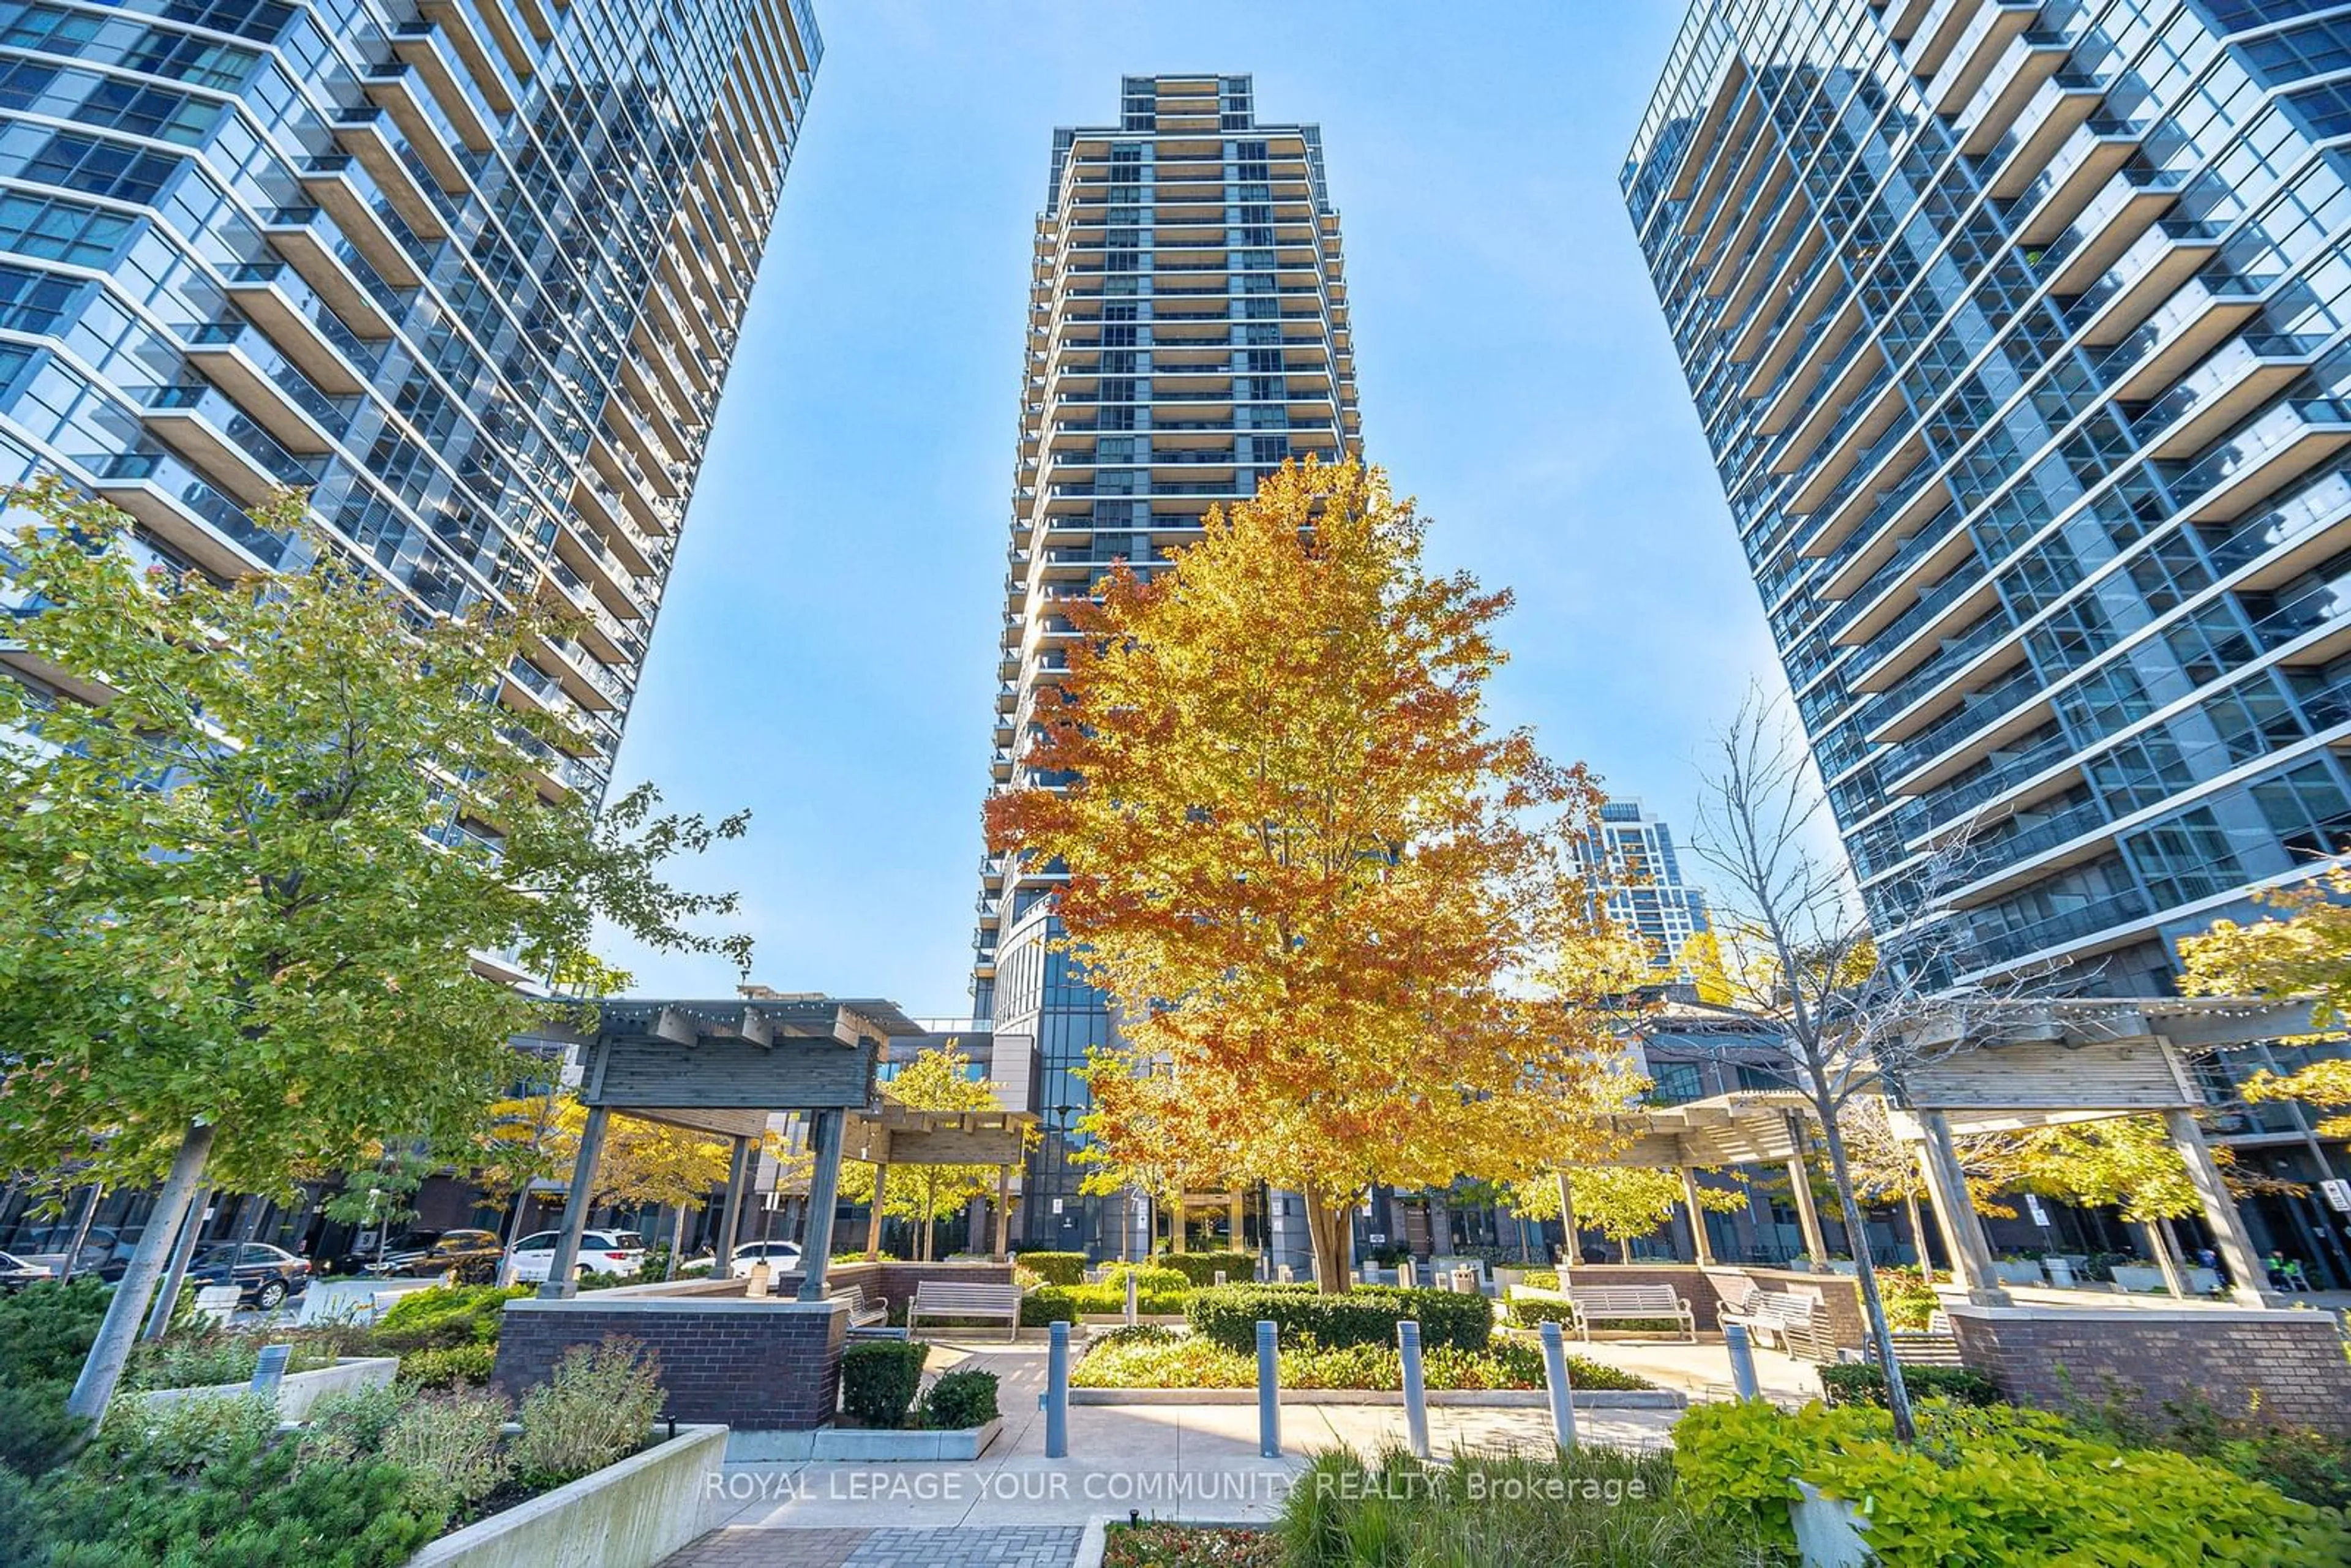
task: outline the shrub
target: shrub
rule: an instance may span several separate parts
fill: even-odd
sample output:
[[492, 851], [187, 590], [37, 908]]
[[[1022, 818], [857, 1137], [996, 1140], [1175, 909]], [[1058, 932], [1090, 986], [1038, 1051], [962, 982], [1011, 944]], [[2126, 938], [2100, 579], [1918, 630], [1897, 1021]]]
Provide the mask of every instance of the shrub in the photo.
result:
[[[1234, 1352], [1197, 1335], [1178, 1335], [1164, 1329], [1149, 1339], [1137, 1329], [1133, 1338], [1098, 1342], [1071, 1371], [1072, 1385], [1113, 1388], [1252, 1387], [1258, 1379], [1255, 1354]], [[1281, 1349], [1278, 1373], [1285, 1388], [1400, 1390], [1402, 1383], [1401, 1358], [1395, 1348], [1367, 1344], [1330, 1348], [1311, 1343]], [[1425, 1385], [1433, 1391], [1537, 1389], [1546, 1385], [1541, 1353], [1533, 1347], [1504, 1342], [1479, 1353], [1437, 1346], [1424, 1353]], [[1568, 1366], [1573, 1385], [1588, 1390], [1635, 1390], [1654, 1387], [1646, 1379], [1604, 1364], [1571, 1356]]]
[[[1081, 1316], [1122, 1314], [1125, 1307], [1123, 1283], [1116, 1285], [1040, 1286], [1024, 1294], [1020, 1322], [1023, 1326], [1042, 1326], [1055, 1321], [1076, 1322]], [[1185, 1312], [1190, 1293], [1188, 1288], [1155, 1289], [1138, 1283], [1137, 1312], [1151, 1315], [1174, 1315]]]
[[380, 1457], [408, 1473], [410, 1495], [424, 1511], [455, 1516], [494, 1491], [507, 1478], [511, 1466], [502, 1430], [509, 1409], [504, 1398], [462, 1393], [451, 1396], [408, 1397], [383, 1437]]
[[1132, 1523], [1113, 1522], [1105, 1531], [1102, 1568], [1280, 1568], [1283, 1561], [1280, 1540], [1270, 1531], [1247, 1527], [1143, 1521]]
[[[1914, 1400], [1938, 1397], [1981, 1408], [2003, 1403], [2000, 1387], [1987, 1376], [1964, 1367], [1907, 1366], [1903, 1368], [1905, 1385]], [[1874, 1361], [1825, 1365], [1818, 1369], [1826, 1402], [1833, 1406], [1860, 1405], [1884, 1407], [1886, 1403], [1886, 1378]]]
[[1151, 1260], [1152, 1268], [1170, 1270], [1183, 1274], [1191, 1285], [1197, 1287], [1214, 1287], [1216, 1272], [1224, 1271], [1228, 1284], [1247, 1282], [1253, 1280], [1259, 1255], [1250, 1252], [1233, 1250], [1187, 1253], [1165, 1253], [1156, 1255]]
[[1149, 1323], [1129, 1324], [1093, 1332], [1090, 1336], [1089, 1354], [1106, 1346], [1135, 1344], [1164, 1344], [1175, 1343], [1185, 1337], [1184, 1332], [1170, 1325]]
[[1482, 1352], [1489, 1343], [1493, 1322], [1492, 1305], [1484, 1296], [1436, 1290], [1358, 1286], [1340, 1294], [1323, 1295], [1305, 1288], [1250, 1284], [1194, 1291], [1186, 1303], [1186, 1315], [1194, 1331], [1230, 1350], [1254, 1353], [1255, 1323], [1262, 1318], [1275, 1322], [1284, 1345], [1312, 1340], [1328, 1347], [1358, 1344], [1395, 1345], [1396, 1323], [1409, 1318], [1419, 1321], [1424, 1344]]
[[1917, 1269], [1902, 1268], [1877, 1270], [1876, 1281], [1890, 1328], [1898, 1331], [1921, 1333], [1928, 1329], [1932, 1314], [1942, 1307], [1939, 1297]]
[[1087, 1263], [1085, 1253], [1071, 1251], [1021, 1251], [1015, 1256], [1018, 1265], [1028, 1270], [1048, 1284], [1068, 1286], [1082, 1285]]
[[439, 1349], [465, 1343], [494, 1343], [498, 1335], [506, 1301], [535, 1293], [535, 1287], [522, 1284], [506, 1288], [488, 1286], [434, 1287], [402, 1295], [374, 1328], [371, 1340], [377, 1348], [397, 1354], [422, 1349]]
[[841, 1372], [842, 1402], [845, 1412], [865, 1426], [892, 1428], [902, 1426], [917, 1393], [929, 1346], [920, 1342], [877, 1340], [852, 1343], [843, 1354]]
[[58, 1380], [16, 1385], [0, 1383], [0, 1469], [35, 1478], [68, 1459], [83, 1440], [87, 1425], [66, 1410], [72, 1383]]
[[1285, 1568], [1356, 1568], [1360, 1564], [1576, 1564], [1583, 1568], [1756, 1568], [1782, 1560], [1768, 1553], [1756, 1530], [1737, 1518], [1709, 1518], [1677, 1484], [1670, 1457], [1588, 1446], [1540, 1458], [1458, 1456], [1449, 1464], [1431, 1464], [1394, 1449], [1370, 1466], [1345, 1448], [1316, 1456], [1289, 1491], [1280, 1526]]
[[1524, 1279], [1520, 1282], [1531, 1288], [1556, 1291], [1561, 1288], [1560, 1273], [1556, 1269], [1536, 1269], [1527, 1270]]
[[994, 1374], [975, 1370], [945, 1373], [935, 1381], [924, 1399], [922, 1426], [935, 1429], [960, 1430], [980, 1427], [998, 1417], [998, 1380]]
[[1928, 1404], [1920, 1410], [1920, 1443], [1910, 1449], [1894, 1445], [1890, 1416], [1872, 1407], [1813, 1406], [1789, 1415], [1761, 1402], [1697, 1406], [1674, 1428], [1675, 1471], [1694, 1500], [1787, 1548], [1794, 1542], [1786, 1504], [1796, 1497], [1795, 1477], [1869, 1511], [1869, 1545], [1886, 1568], [1924, 1568], [1956, 1562], [1988, 1564], [2098, 1563], [2173, 1560], [2147, 1555], [2150, 1542], [2194, 1543], [2186, 1560], [2300, 1568], [2343, 1563], [2351, 1541], [2337, 1517], [2212, 1464], [2173, 1452], [2122, 1449], [2091, 1438], [2062, 1417], [2033, 1411]]
[[71, 1383], [78, 1375], [103, 1317], [112, 1288], [87, 1276], [64, 1284], [37, 1283], [0, 1298], [0, 1384], [19, 1385], [59, 1382]]
[[494, 1344], [471, 1343], [411, 1352], [401, 1357], [397, 1378], [402, 1386], [435, 1391], [486, 1385], [494, 1370], [497, 1348]]
[[1146, 1266], [1123, 1263], [1108, 1266], [1100, 1283], [1120, 1293], [1122, 1300], [1126, 1280], [1130, 1275], [1135, 1279], [1138, 1294], [1181, 1294], [1194, 1288], [1195, 1282], [1182, 1270], [1152, 1265]]
[[613, 1463], [642, 1448], [664, 1402], [657, 1355], [639, 1342], [613, 1335], [596, 1346], [574, 1346], [559, 1363], [549, 1382], [528, 1393], [517, 1416], [523, 1429], [510, 1450], [517, 1477], [536, 1488], [561, 1485]]
[[257, 1368], [261, 1349], [266, 1344], [287, 1344], [290, 1354], [285, 1371], [289, 1374], [329, 1366], [365, 1336], [346, 1327], [329, 1326], [315, 1329], [277, 1328], [259, 1334], [211, 1326], [137, 1346], [126, 1372], [126, 1387], [136, 1391], [249, 1385]]
[[2158, 1416], [2151, 1416], [2126, 1396], [2099, 1406], [2077, 1408], [2068, 1413], [2085, 1433], [2121, 1447], [2160, 1447], [2218, 1462], [2247, 1479], [2268, 1482], [2293, 1498], [2322, 1507], [2351, 1511], [2351, 1440], [2314, 1430], [2294, 1428], [2264, 1419], [2255, 1405], [2241, 1417], [2225, 1415], [2202, 1396], [2163, 1402]]

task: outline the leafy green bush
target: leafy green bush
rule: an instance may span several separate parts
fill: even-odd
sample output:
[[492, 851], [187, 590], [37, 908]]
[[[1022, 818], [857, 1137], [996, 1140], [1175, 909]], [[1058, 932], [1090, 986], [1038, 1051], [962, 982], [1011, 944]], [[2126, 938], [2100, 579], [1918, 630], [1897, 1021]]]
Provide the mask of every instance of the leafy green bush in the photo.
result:
[[1397, 1323], [1409, 1318], [1419, 1321], [1424, 1345], [1483, 1351], [1489, 1343], [1493, 1323], [1492, 1305], [1484, 1296], [1437, 1290], [1358, 1286], [1337, 1295], [1322, 1295], [1309, 1288], [1250, 1284], [1194, 1291], [1183, 1309], [1193, 1331], [1230, 1350], [1254, 1353], [1256, 1322], [1261, 1319], [1274, 1321], [1284, 1345], [1311, 1341], [1332, 1347], [1357, 1344], [1395, 1345]]
[[1520, 1282], [1529, 1287], [1557, 1291], [1561, 1287], [1559, 1271], [1555, 1269], [1535, 1269], [1527, 1270], [1524, 1277]]
[[2126, 1396], [2095, 1407], [2078, 1407], [2067, 1413], [2085, 1434], [2121, 1447], [2161, 1447], [2220, 1463], [2247, 1479], [2267, 1482], [2299, 1500], [2351, 1512], [2351, 1440], [2326, 1433], [2282, 1425], [2263, 1417], [2256, 1405], [2241, 1416], [2228, 1416], [2201, 1396], [2165, 1401], [2158, 1414], [2150, 1414]]
[[2351, 1537], [2338, 1517], [2208, 1462], [2164, 1450], [2118, 1448], [2093, 1439], [2062, 1417], [2033, 1411], [1928, 1404], [1920, 1411], [1920, 1443], [1908, 1449], [1893, 1444], [1890, 1416], [1872, 1407], [1813, 1406], [1789, 1415], [1761, 1402], [1696, 1406], [1674, 1429], [1675, 1470], [1691, 1499], [1725, 1520], [1738, 1521], [1784, 1549], [1794, 1543], [1786, 1504], [1796, 1498], [1795, 1477], [1868, 1511], [1870, 1545], [1886, 1568], [1927, 1568], [1954, 1563], [1988, 1565], [2089, 1564], [2185, 1561], [2304, 1568], [2339, 1564], [2351, 1555]]
[[37, 1283], [0, 1298], [0, 1385], [26, 1385], [72, 1380], [77, 1377], [106, 1310], [112, 1288], [86, 1275], [66, 1284]]
[[510, 1449], [515, 1474], [527, 1484], [540, 1488], [561, 1485], [614, 1463], [643, 1448], [664, 1401], [658, 1356], [641, 1342], [612, 1335], [595, 1346], [576, 1345], [559, 1360], [549, 1381], [526, 1394], [517, 1417], [523, 1429]]
[[[1903, 1366], [1905, 1386], [1914, 1400], [1940, 1397], [1980, 1407], [2000, 1405], [2003, 1399], [1998, 1385], [1985, 1375], [1964, 1367]], [[1821, 1366], [1819, 1373], [1826, 1402], [1832, 1406], [1865, 1405], [1884, 1407], [1886, 1403], [1886, 1378], [1874, 1361]]]
[[1344, 1448], [1316, 1456], [1290, 1490], [1280, 1526], [1285, 1568], [1361, 1568], [1364, 1565], [1476, 1564], [1511, 1568], [1574, 1564], [1581, 1568], [1760, 1568], [1786, 1560], [1769, 1551], [1758, 1531], [1737, 1517], [1709, 1518], [1683, 1492], [1670, 1457], [1587, 1446], [1542, 1457], [1458, 1457], [1449, 1464], [1431, 1464], [1393, 1449], [1371, 1466]]
[[73, 1385], [68, 1380], [59, 1380], [17, 1385], [0, 1383], [0, 1469], [35, 1478], [68, 1459], [83, 1440], [87, 1424], [68, 1413], [67, 1403]]
[[1918, 1270], [1910, 1267], [1877, 1270], [1876, 1281], [1890, 1328], [1903, 1332], [1925, 1332], [1928, 1327], [1933, 1313], [1941, 1308], [1941, 1300]]
[[1221, 1251], [1155, 1254], [1151, 1260], [1152, 1268], [1170, 1270], [1182, 1273], [1195, 1287], [1210, 1287], [1216, 1284], [1215, 1274], [1219, 1271], [1225, 1272], [1228, 1284], [1251, 1281], [1254, 1278], [1259, 1255], [1245, 1251]]
[[361, 1330], [333, 1324], [299, 1327], [279, 1326], [257, 1333], [207, 1324], [194, 1330], [136, 1346], [125, 1375], [125, 1387], [136, 1391], [211, 1387], [250, 1384], [265, 1344], [285, 1344], [290, 1353], [285, 1371], [289, 1375], [330, 1366], [346, 1354], [360, 1352], [368, 1337]]
[[462, 1393], [437, 1396], [408, 1396], [383, 1437], [380, 1457], [403, 1469], [409, 1477], [408, 1495], [424, 1511], [454, 1518], [491, 1494], [507, 1479], [513, 1466], [502, 1431], [510, 1407], [503, 1397]]
[[[1040, 1327], [1056, 1321], [1075, 1322], [1083, 1316], [1123, 1314], [1125, 1304], [1123, 1283], [1069, 1286], [1043, 1285], [1023, 1295], [1020, 1322], [1023, 1326]], [[1174, 1289], [1151, 1289], [1138, 1283], [1137, 1312], [1151, 1315], [1176, 1315], [1185, 1312], [1190, 1292], [1188, 1285]]]
[[852, 1343], [844, 1351], [841, 1367], [842, 1405], [845, 1412], [865, 1426], [890, 1428], [902, 1427], [917, 1393], [929, 1346], [922, 1342], [875, 1340]]
[[1086, 1254], [1071, 1251], [1023, 1251], [1017, 1254], [1015, 1260], [1018, 1265], [1032, 1272], [1047, 1284], [1071, 1286], [1082, 1284], [1087, 1265]]
[[924, 1399], [922, 1426], [939, 1430], [962, 1430], [979, 1427], [998, 1417], [998, 1380], [994, 1374], [977, 1370], [946, 1372], [935, 1381]]
[[1139, 1294], [1181, 1294], [1193, 1289], [1195, 1281], [1181, 1270], [1152, 1265], [1147, 1266], [1123, 1263], [1107, 1266], [1101, 1283], [1123, 1294], [1127, 1277], [1134, 1276]]
[[1097, 1330], [1092, 1333], [1089, 1339], [1088, 1354], [1110, 1345], [1173, 1343], [1186, 1337], [1185, 1331], [1170, 1325], [1149, 1323], [1138, 1323]]
[[444, 1348], [412, 1351], [401, 1356], [397, 1376], [400, 1385], [435, 1391], [486, 1385], [491, 1379], [497, 1351], [495, 1344], [468, 1343]]
[[440, 1349], [465, 1343], [496, 1343], [506, 1301], [535, 1293], [536, 1286], [519, 1285], [505, 1288], [491, 1286], [434, 1287], [402, 1295], [377, 1323], [371, 1338], [377, 1348], [394, 1354], [423, 1349]]
[[[1140, 1328], [1120, 1331], [1095, 1343], [1071, 1371], [1073, 1386], [1124, 1388], [1253, 1387], [1258, 1378], [1255, 1354], [1232, 1351], [1197, 1335]], [[1283, 1387], [1295, 1389], [1401, 1390], [1401, 1356], [1395, 1348], [1368, 1344], [1332, 1347], [1308, 1343], [1280, 1349], [1277, 1365]], [[1540, 1350], [1524, 1344], [1499, 1341], [1483, 1353], [1442, 1346], [1428, 1348], [1422, 1358], [1426, 1385], [1433, 1391], [1537, 1389], [1546, 1386]], [[1584, 1390], [1636, 1390], [1655, 1387], [1646, 1378], [1572, 1355], [1567, 1359], [1572, 1385]]]

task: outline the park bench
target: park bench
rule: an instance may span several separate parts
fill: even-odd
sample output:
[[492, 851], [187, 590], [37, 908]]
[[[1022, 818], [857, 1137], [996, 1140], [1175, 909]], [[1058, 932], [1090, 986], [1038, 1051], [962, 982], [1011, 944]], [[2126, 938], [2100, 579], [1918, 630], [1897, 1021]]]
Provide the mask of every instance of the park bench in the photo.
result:
[[1571, 1285], [1566, 1293], [1579, 1334], [1587, 1340], [1593, 1326], [1610, 1322], [1664, 1320], [1677, 1322], [1687, 1338], [1695, 1343], [1697, 1334], [1694, 1313], [1688, 1302], [1667, 1284], [1624, 1284], [1601, 1286]]
[[907, 1313], [907, 1328], [910, 1335], [921, 1319], [1002, 1319], [1008, 1323], [1008, 1338], [1017, 1339], [1023, 1293], [1018, 1285], [925, 1280], [918, 1282]]
[[1756, 1291], [1736, 1310], [1723, 1312], [1719, 1320], [1725, 1324], [1736, 1323], [1743, 1327], [1757, 1344], [1780, 1348], [1789, 1354], [1813, 1355], [1824, 1338], [1820, 1299], [1814, 1292]]
[[852, 1285], [828, 1290], [828, 1300], [847, 1303], [848, 1311], [848, 1330], [853, 1337], [904, 1337], [905, 1331], [889, 1329], [886, 1325], [888, 1314], [887, 1303], [868, 1301], [862, 1285]]
[[1928, 1329], [1921, 1331], [1892, 1331], [1889, 1334], [1896, 1361], [1907, 1366], [1957, 1367], [1963, 1364], [1947, 1312], [1938, 1309], [1929, 1317]]

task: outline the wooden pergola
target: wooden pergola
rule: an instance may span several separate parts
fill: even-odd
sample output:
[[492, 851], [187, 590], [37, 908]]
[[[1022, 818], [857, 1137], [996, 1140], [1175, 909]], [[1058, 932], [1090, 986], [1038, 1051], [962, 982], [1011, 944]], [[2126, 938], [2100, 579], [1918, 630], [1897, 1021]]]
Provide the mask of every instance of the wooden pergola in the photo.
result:
[[876, 1109], [849, 1113], [841, 1146], [841, 1155], [875, 1166], [874, 1186], [864, 1254], [868, 1260], [878, 1259], [886, 1183], [893, 1166], [993, 1166], [997, 1173], [992, 1256], [1000, 1262], [1008, 1257], [1011, 1175], [1021, 1164], [1038, 1116], [1027, 1112], [995, 1111], [975, 1112], [922, 1111], [885, 1103]]
[[[2278, 1305], [2195, 1113], [2209, 1103], [2189, 1062], [2192, 1055], [2309, 1033], [2309, 1003], [2238, 998], [2160, 998], [1977, 1003], [1914, 1035], [1916, 1063], [1867, 1086], [1884, 1097], [1895, 1135], [1916, 1145], [1928, 1197], [1959, 1284], [1975, 1302], [2007, 1305], [1958, 1155], [1959, 1137], [2139, 1115], [2159, 1115], [2188, 1171], [2236, 1297], [2252, 1305]], [[1787, 1166], [1809, 1256], [1822, 1268], [1826, 1247], [1803, 1160], [1809, 1143], [1809, 1098], [1792, 1089], [1733, 1092], [1673, 1106], [1631, 1109], [1608, 1118], [1620, 1143], [1595, 1164], [1679, 1169], [1701, 1265], [1714, 1261], [1698, 1211], [1696, 1172], [1702, 1167], [1763, 1164]]]
[[596, 1166], [610, 1114], [616, 1112], [732, 1141], [733, 1155], [716, 1250], [723, 1270], [731, 1260], [754, 1157], [772, 1113], [794, 1110], [810, 1114], [814, 1156], [799, 1300], [821, 1301], [846, 1117], [873, 1104], [876, 1064], [891, 1039], [921, 1036], [925, 1031], [885, 999], [841, 999], [812, 994], [695, 1000], [610, 999], [598, 1003], [596, 1030], [569, 1037], [580, 1049], [582, 1075], [579, 1094], [587, 1110], [554, 1258], [541, 1296], [570, 1297]]

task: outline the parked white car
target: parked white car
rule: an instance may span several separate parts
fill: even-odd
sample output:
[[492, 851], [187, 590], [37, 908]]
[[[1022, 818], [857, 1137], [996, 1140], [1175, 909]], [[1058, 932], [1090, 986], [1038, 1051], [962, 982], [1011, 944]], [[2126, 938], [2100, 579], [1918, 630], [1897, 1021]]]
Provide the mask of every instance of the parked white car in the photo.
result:
[[[636, 1231], [593, 1229], [582, 1233], [574, 1278], [590, 1273], [619, 1275], [634, 1273], [645, 1260], [644, 1238]], [[512, 1248], [512, 1278], [517, 1282], [543, 1282], [548, 1281], [560, 1233], [551, 1230], [526, 1236]]]
[[799, 1243], [780, 1240], [753, 1241], [737, 1246], [733, 1255], [732, 1276], [738, 1279], [748, 1279], [754, 1265], [763, 1261], [768, 1264], [771, 1275], [796, 1270], [800, 1267], [802, 1249]]

